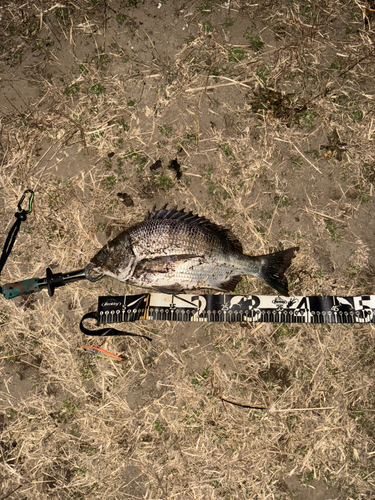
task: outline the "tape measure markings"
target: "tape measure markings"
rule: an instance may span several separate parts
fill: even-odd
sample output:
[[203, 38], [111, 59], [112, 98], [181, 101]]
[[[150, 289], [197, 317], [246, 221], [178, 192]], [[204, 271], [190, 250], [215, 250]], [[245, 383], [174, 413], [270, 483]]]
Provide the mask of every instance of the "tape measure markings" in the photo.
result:
[[368, 295], [351, 297], [329, 296], [325, 297], [315, 296], [300, 296], [292, 297], [247, 295], [194, 295], [185, 294], [175, 295], [161, 293], [121, 296], [109, 296], [99, 297], [98, 306], [98, 323], [107, 324], [136, 321], [141, 319], [148, 320], [162, 320], [188, 322], [196, 321], [201, 322], [264, 322], [287, 323], [326, 323], [330, 324], [341, 323], [349, 324], [354, 323], [375, 323], [375, 295]]

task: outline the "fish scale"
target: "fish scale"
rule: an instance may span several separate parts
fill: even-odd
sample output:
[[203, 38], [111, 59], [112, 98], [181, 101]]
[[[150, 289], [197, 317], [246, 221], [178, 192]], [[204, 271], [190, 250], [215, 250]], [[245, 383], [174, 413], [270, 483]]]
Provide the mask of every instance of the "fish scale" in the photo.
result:
[[250, 256], [243, 253], [241, 244], [230, 231], [211, 222], [206, 218], [175, 208], [168, 210], [166, 206], [159, 210], [153, 210], [144, 221], [128, 228], [103, 247], [91, 260], [95, 271], [136, 286], [144, 287], [166, 292], [178, 292], [183, 290], [210, 289], [222, 291], [232, 291], [244, 275], [254, 276], [260, 279], [283, 295], [288, 295], [288, 284], [284, 274], [296, 252], [298, 247], [266, 255]]

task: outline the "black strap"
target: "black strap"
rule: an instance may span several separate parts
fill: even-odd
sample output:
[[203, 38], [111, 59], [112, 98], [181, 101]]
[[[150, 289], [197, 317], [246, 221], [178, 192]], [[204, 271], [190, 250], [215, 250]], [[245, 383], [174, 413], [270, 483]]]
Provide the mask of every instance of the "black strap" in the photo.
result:
[[84, 320], [89, 319], [94, 319], [98, 322], [98, 311], [94, 311], [86, 314], [82, 317], [80, 324], [80, 329], [84, 334], [92, 336], [114, 336], [119, 335], [124, 336], [128, 336], [144, 338], [150, 341], [153, 341], [150, 337], [143, 335], [134, 334], [134, 333], [117, 330], [113, 328], [107, 328], [96, 330], [87, 329], [83, 324]]
[[[34, 192], [29, 189], [25, 190], [22, 196], [17, 205], [19, 211], [14, 214], [16, 221], [11, 228], [6, 239], [2, 252], [0, 259], [0, 275], [8, 258], [12, 250], [14, 244], [22, 222], [27, 220], [27, 215], [31, 212], [34, 195]], [[26, 210], [22, 209], [22, 204], [24, 200], [27, 193], [30, 193], [28, 209]]]
[[0, 260], [0, 275], [3, 268], [11, 252], [20, 228], [21, 223], [27, 219], [26, 213], [25, 209], [20, 212], [15, 212], [16, 221], [9, 232], [5, 242]]

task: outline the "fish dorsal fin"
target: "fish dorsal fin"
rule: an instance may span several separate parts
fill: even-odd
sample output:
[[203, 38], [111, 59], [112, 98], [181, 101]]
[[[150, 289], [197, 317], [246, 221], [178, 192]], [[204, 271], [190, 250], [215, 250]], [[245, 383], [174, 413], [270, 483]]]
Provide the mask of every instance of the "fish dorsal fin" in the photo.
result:
[[185, 213], [184, 209], [179, 210], [175, 207], [171, 209], [167, 209], [167, 204], [157, 211], [155, 206], [152, 211], [147, 214], [146, 221], [160, 219], [169, 220], [173, 219], [193, 225], [198, 225], [226, 240], [229, 241], [235, 250], [242, 252], [242, 245], [233, 233], [229, 230], [212, 222], [201, 216], [195, 214], [191, 211]]

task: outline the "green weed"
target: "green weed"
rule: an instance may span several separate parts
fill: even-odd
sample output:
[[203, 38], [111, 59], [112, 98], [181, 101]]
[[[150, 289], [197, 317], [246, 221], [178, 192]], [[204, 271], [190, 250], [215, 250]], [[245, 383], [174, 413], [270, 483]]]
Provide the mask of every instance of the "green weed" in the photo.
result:
[[228, 61], [233, 62], [239, 62], [247, 57], [247, 55], [246, 51], [240, 48], [238, 48], [234, 47], [228, 51]]
[[207, 21], [202, 23], [203, 30], [205, 35], [210, 36], [210, 33], [212, 33], [214, 28], [210, 21]]
[[123, 119], [119, 119], [115, 121], [122, 127], [125, 132], [128, 132], [130, 130], [130, 126], [126, 123], [124, 119], [122, 118]]
[[352, 26], [348, 25], [345, 28], [346, 35], [347, 34], [354, 34], [358, 32], [358, 29]]
[[102, 94], [105, 90], [105, 87], [103, 86], [99, 83], [96, 84], [90, 87], [89, 91], [91, 91], [89, 92], [98, 96]]
[[81, 63], [78, 67], [79, 73], [85, 75], [87, 75], [89, 73], [89, 69], [87, 64], [83, 63]]
[[70, 22], [71, 13], [69, 8], [61, 7], [59, 7], [54, 10], [56, 18], [64, 25], [64, 26], [69, 24]]
[[124, 6], [128, 8], [136, 8], [140, 2], [142, 0], [127, 0], [124, 2]]
[[69, 421], [75, 417], [77, 412], [80, 405], [79, 403], [74, 401], [73, 397], [69, 397], [63, 402], [63, 406], [60, 409], [58, 413], [61, 420], [65, 422]]
[[197, 134], [193, 133], [187, 133], [186, 135], [186, 139], [182, 140], [181, 143], [182, 146], [185, 147], [193, 143], [197, 143], [198, 142], [198, 138]]
[[215, 489], [220, 487], [222, 486], [220, 482], [216, 480], [212, 481], [211, 480], [208, 484], [214, 488], [215, 488]]
[[350, 263], [347, 263], [346, 270], [348, 277], [352, 279], [353, 278], [357, 276], [360, 273], [361, 269], [359, 266], [356, 266]]
[[223, 25], [224, 27], [229, 28], [234, 25], [234, 20], [232, 18], [228, 17], [224, 19]]
[[5, 324], [9, 321], [10, 317], [8, 313], [5, 312], [0, 310], [0, 326], [1, 326]]
[[125, 14], [121, 13], [117, 13], [115, 17], [117, 22], [119, 26], [122, 26], [127, 18], [127, 16]]
[[282, 22], [276, 22], [271, 28], [274, 33], [281, 38], [283, 38], [288, 35], [288, 27], [290, 30], [290, 26], [287, 25]]
[[314, 478], [314, 471], [312, 470], [308, 472], [306, 472], [303, 474], [298, 474], [297, 476], [300, 480], [302, 484], [311, 484], [311, 483]]
[[166, 424], [163, 422], [159, 420], [156, 420], [154, 425], [155, 427], [155, 429], [160, 435], [163, 434], [164, 431], [166, 427]]
[[287, 324], [283, 323], [277, 328], [276, 333], [278, 337], [294, 337], [298, 332], [299, 331], [294, 328], [290, 328]]
[[117, 181], [117, 179], [115, 175], [111, 175], [106, 177], [101, 180], [101, 184], [103, 188], [103, 189], [110, 190], [114, 187]]
[[337, 230], [335, 221], [327, 218], [324, 220], [326, 228], [330, 235], [332, 241], [334, 241], [336, 243], [340, 243], [343, 239], [343, 237], [337, 234], [336, 231]]
[[314, 123], [316, 116], [317, 118], [317, 113], [314, 111], [309, 109], [305, 109], [307, 110], [304, 110], [298, 114], [299, 118], [302, 119], [303, 124], [306, 128], [308, 132], [311, 132], [314, 128]]
[[290, 206], [290, 202], [289, 198], [285, 195], [279, 195], [281, 196], [276, 196], [274, 200], [275, 204], [280, 207], [285, 207], [283, 208]]
[[362, 111], [360, 110], [354, 110], [350, 112], [349, 115], [353, 122], [358, 122], [362, 120], [364, 116]]
[[265, 237], [266, 233], [266, 229], [262, 226], [254, 226], [255, 230], [264, 237]]
[[217, 439], [219, 443], [227, 439], [228, 439], [227, 429], [223, 426], [215, 426], [214, 429], [213, 434], [216, 439]]
[[198, 6], [198, 11], [203, 15], [207, 15], [211, 13], [214, 7], [220, 3], [220, 0], [207, 0]]
[[110, 56], [104, 53], [101, 53], [97, 55], [96, 61], [98, 68], [103, 68], [107, 66], [110, 62]]
[[98, 144], [99, 143], [99, 139], [104, 136], [104, 131], [99, 131], [101, 132], [97, 132], [90, 134], [90, 142], [94, 144]]
[[316, 15], [314, 12], [313, 5], [311, 4], [308, 4], [301, 6], [300, 12], [302, 16], [310, 20], [316, 17]]
[[320, 270], [317, 270], [316, 274], [316, 278], [321, 280], [325, 280], [326, 279], [326, 275], [324, 271], [319, 269]]
[[23, 59], [23, 51], [22, 49], [18, 49], [13, 53], [12, 57], [14, 61], [14, 62], [21, 63]]
[[290, 160], [292, 164], [292, 166], [297, 166], [295, 167], [301, 168], [303, 164], [302, 158], [300, 157], [290, 157]]
[[247, 40], [250, 46], [253, 51], [258, 52], [263, 48], [264, 43], [257, 34], [254, 34], [253, 29], [249, 28], [244, 32], [243, 36], [247, 39]]
[[49, 47], [53, 47], [55, 42], [48, 37], [46, 38], [35, 39], [34, 44], [34, 50], [39, 50], [48, 49]]
[[82, 370], [82, 378], [86, 380], [90, 380], [91, 379], [95, 376], [97, 372], [94, 370], [90, 368], [86, 368]]
[[106, 228], [106, 224], [102, 223], [98, 223], [96, 229], [96, 231], [97, 233], [104, 232]]
[[77, 83], [73, 83], [72, 85], [66, 86], [64, 92], [67, 96], [74, 95], [80, 91], [80, 87]]
[[270, 211], [260, 211], [260, 219], [266, 221], [271, 219], [272, 217], [272, 212]]
[[375, 425], [373, 419], [368, 417], [365, 413], [361, 411], [356, 411], [361, 409], [353, 406], [352, 411], [349, 411], [349, 416], [355, 421], [357, 428], [360, 433], [364, 430], [372, 440], [375, 438]]
[[232, 160], [236, 160], [236, 159], [232, 150], [228, 143], [222, 143], [224, 144], [220, 144], [219, 147], [223, 152], [228, 159]]
[[155, 188], [160, 189], [171, 189], [174, 185], [174, 181], [169, 177], [168, 177], [161, 172], [158, 172], [153, 175], [153, 180]]
[[371, 183], [375, 183], [375, 166], [371, 164], [366, 163], [362, 166], [361, 171], [363, 177], [366, 181]]
[[[200, 418], [201, 415], [204, 409], [204, 405], [202, 402], [200, 406], [198, 409], [194, 410], [189, 414], [185, 414], [185, 422], [188, 429], [195, 433], [200, 433], [202, 430], [202, 422]], [[188, 410], [187, 406], [186, 408], [185, 406], [184, 410]]]
[[295, 429], [300, 422], [300, 417], [299, 417], [296, 415], [288, 415], [286, 419], [286, 423], [289, 430], [291, 430]]
[[341, 71], [342, 69], [342, 60], [339, 58], [335, 58], [329, 67], [329, 70], [332, 71]]
[[371, 197], [371, 190], [366, 182], [361, 180], [360, 183], [355, 185], [354, 187], [357, 191], [358, 193], [358, 197], [362, 203], [366, 203], [370, 201]]
[[114, 54], [116, 54], [120, 56], [120, 59], [122, 63], [126, 64], [129, 60], [129, 56], [128, 56], [125, 48], [121, 47], [118, 43], [114, 42], [110, 45], [110, 46]]
[[82, 451], [88, 456], [92, 456], [96, 455], [99, 451], [98, 448], [95, 447], [90, 445], [85, 444], [81, 446]]
[[172, 135], [172, 126], [162, 125], [164, 126], [159, 126], [158, 129], [161, 134], [167, 136], [165, 137], [170, 138]]
[[195, 373], [191, 374], [193, 375], [193, 377], [191, 381], [192, 385], [198, 386], [202, 386], [205, 380], [208, 378], [209, 374], [209, 368], [205, 368], [202, 373], [201, 375]]
[[258, 67], [256, 71], [256, 76], [265, 84], [267, 83], [268, 77], [270, 73], [270, 71], [268, 67]]
[[132, 148], [128, 149], [130, 150], [125, 151], [123, 155], [121, 157], [126, 160], [130, 160], [141, 169], [147, 164], [148, 160], [148, 158]]

